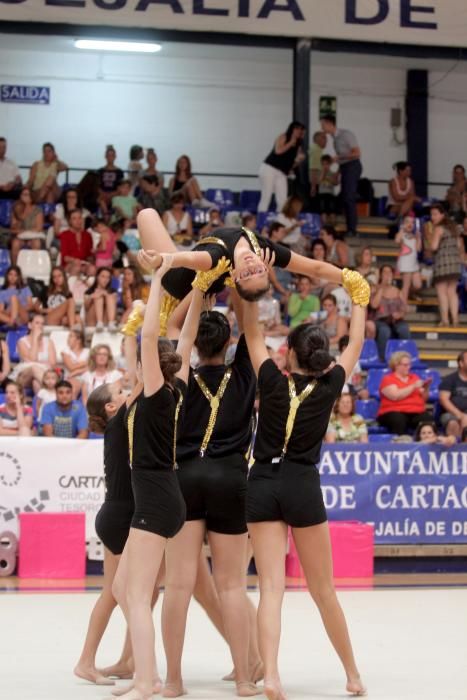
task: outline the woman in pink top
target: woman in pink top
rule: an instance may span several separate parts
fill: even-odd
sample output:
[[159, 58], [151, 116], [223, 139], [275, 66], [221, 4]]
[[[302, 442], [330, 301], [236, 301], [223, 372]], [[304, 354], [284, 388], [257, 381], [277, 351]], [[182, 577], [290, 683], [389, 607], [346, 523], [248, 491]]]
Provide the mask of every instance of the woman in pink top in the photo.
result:
[[97, 268], [106, 267], [111, 268], [115, 249], [116, 235], [112, 229], [102, 220], [98, 220], [94, 226], [94, 230], [100, 235], [100, 240], [98, 245], [95, 250], [95, 259]]

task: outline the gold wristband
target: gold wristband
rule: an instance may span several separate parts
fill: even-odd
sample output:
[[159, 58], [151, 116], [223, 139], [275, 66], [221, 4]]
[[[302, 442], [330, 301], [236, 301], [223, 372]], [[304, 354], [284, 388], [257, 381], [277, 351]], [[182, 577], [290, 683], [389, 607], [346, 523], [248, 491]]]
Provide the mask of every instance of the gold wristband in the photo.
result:
[[343, 280], [343, 286], [350, 296], [353, 303], [360, 306], [364, 307], [368, 306], [370, 298], [370, 287], [367, 281], [360, 273], [344, 268], [342, 272]]
[[168, 321], [173, 312], [180, 302], [180, 300], [165, 292], [161, 300], [160, 306], [159, 319], [159, 335], [166, 338], [167, 332]]
[[208, 271], [198, 271], [192, 283], [192, 287], [200, 290], [201, 292], [206, 293], [214, 282], [226, 273], [230, 271], [230, 262], [223, 256], [219, 261], [215, 267]]

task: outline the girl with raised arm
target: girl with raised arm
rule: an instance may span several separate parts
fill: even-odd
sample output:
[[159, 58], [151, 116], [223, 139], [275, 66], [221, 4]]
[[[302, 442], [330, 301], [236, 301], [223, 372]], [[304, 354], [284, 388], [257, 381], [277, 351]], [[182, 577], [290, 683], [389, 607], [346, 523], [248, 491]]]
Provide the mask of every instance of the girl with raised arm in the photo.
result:
[[[124, 612], [129, 626], [135, 666], [134, 686], [122, 696], [127, 700], [149, 700], [162, 689], [156, 673], [154, 625], [151, 612], [151, 599], [166, 547], [168, 538], [174, 537], [184, 524], [186, 509], [176, 474], [176, 434], [178, 417], [187, 386], [190, 356], [202, 304], [202, 293], [195, 290], [179, 342], [178, 353], [174, 352], [170, 341], [159, 339], [159, 322], [161, 279], [170, 266], [171, 256], [164, 256], [162, 265], [153, 276], [141, 334], [141, 350], [143, 390], [128, 413], [127, 420], [132, 487], [135, 505], [129, 536], [111, 589]], [[140, 250], [140, 263], [147, 268], [154, 267], [152, 256]]]
[[260, 653], [265, 667], [265, 693], [270, 700], [287, 700], [279, 678], [278, 663], [282, 603], [285, 585], [285, 561], [288, 527], [290, 526], [310, 593], [318, 607], [328, 635], [344, 667], [347, 679], [347, 691], [354, 695], [365, 695], [365, 689], [356, 666], [345, 619], [334, 589], [329, 531], [317, 464], [333, 406], [358, 359], [364, 339], [365, 309], [369, 300], [369, 285], [358, 273], [343, 269], [344, 286], [353, 300], [349, 343], [336, 365], [329, 353], [329, 338], [320, 327], [304, 324], [293, 329], [288, 338], [288, 377], [283, 375], [270, 358], [258, 321], [256, 304], [244, 303], [244, 328], [251, 360], [258, 378], [260, 405], [254, 453], [255, 462], [249, 474], [247, 500], [247, 520], [259, 576], [260, 600], [258, 615]]

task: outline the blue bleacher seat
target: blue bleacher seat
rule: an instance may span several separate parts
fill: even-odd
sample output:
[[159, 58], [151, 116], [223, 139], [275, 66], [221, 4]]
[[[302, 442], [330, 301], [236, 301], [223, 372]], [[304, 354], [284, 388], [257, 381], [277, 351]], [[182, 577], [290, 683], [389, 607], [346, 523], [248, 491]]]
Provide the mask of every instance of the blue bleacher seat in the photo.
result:
[[5, 396], [6, 396], [5, 392], [0, 392], [0, 404], [3, 404], [5, 401]]
[[259, 212], [257, 215], [257, 229], [260, 233], [264, 226], [269, 226], [276, 220], [277, 216], [277, 212]]
[[251, 212], [256, 213], [261, 196], [261, 192], [256, 190], [243, 190], [240, 194], [240, 208]]
[[226, 207], [232, 207], [234, 203], [234, 196], [233, 192], [229, 189], [216, 189], [213, 188], [206, 190], [205, 195], [206, 199], [213, 203], [217, 205], [222, 209]]
[[49, 217], [50, 216], [55, 212], [56, 206], [54, 203], [40, 203], [39, 205], [43, 212], [45, 218]]
[[387, 196], [383, 196], [378, 199], [377, 211], [377, 215], [383, 218], [386, 214], [386, 210], [388, 198]]
[[356, 413], [363, 417], [366, 421], [371, 421], [375, 420], [379, 407], [379, 401], [373, 398], [365, 400], [356, 400]]
[[362, 369], [367, 370], [374, 368], [382, 368], [386, 366], [384, 362], [380, 360], [376, 343], [374, 339], [365, 339], [359, 360]]
[[368, 438], [368, 439], [370, 443], [374, 443], [391, 442], [393, 437], [393, 435], [389, 433], [369, 433]]
[[14, 205], [14, 200], [8, 200], [0, 200], [0, 226], [4, 227], [8, 227], [10, 226], [12, 210]]
[[318, 237], [321, 229], [321, 219], [319, 214], [309, 213], [303, 213], [298, 216], [300, 221], [305, 221], [305, 225], [301, 229], [303, 235], [310, 236], [314, 238]]
[[388, 373], [390, 370], [386, 368], [382, 368], [380, 369], [373, 369], [369, 370], [367, 378], [367, 389], [371, 398], [379, 399], [379, 387], [382, 379], [384, 375]]
[[28, 333], [28, 327], [24, 327], [14, 330], [9, 330], [7, 333], [5, 338], [8, 348], [11, 362], [18, 363], [20, 360], [17, 350], [17, 343], [20, 338], [24, 336]]
[[440, 373], [436, 370], [432, 369], [425, 369], [418, 372], [420, 378], [424, 380], [430, 378], [432, 379], [429, 389], [429, 400], [432, 402], [437, 402], [439, 395], [439, 388], [441, 381], [441, 377]]
[[10, 252], [6, 249], [0, 249], [0, 278], [4, 278], [7, 270], [11, 263]]
[[200, 227], [205, 225], [209, 220], [209, 208], [190, 207], [186, 207], [186, 211], [191, 215], [193, 223], [195, 227]]
[[411, 355], [412, 359], [412, 369], [421, 369], [426, 368], [426, 364], [420, 361], [419, 356], [419, 351], [415, 341], [410, 339], [408, 340], [391, 339], [387, 341], [385, 352], [385, 356], [386, 362], [388, 362], [392, 354], [399, 351], [404, 351]]

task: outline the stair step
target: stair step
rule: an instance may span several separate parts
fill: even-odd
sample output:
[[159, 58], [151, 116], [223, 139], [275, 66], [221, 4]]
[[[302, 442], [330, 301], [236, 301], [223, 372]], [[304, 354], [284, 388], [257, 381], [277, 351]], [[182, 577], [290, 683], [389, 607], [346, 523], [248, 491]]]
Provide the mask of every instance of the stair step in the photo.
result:
[[[430, 322], [437, 323], [439, 318], [438, 314], [434, 313], [426, 312], [419, 312], [411, 311], [406, 314], [405, 318], [409, 323], [414, 322], [418, 322], [421, 324], [429, 324]], [[464, 328], [463, 324], [467, 324], [467, 314], [460, 314], [459, 320], [462, 328]]]
[[410, 332], [423, 333], [434, 333], [438, 335], [463, 335], [467, 336], [467, 325], [463, 326], [459, 326], [453, 327], [449, 326], [445, 327], [446, 326], [439, 327], [439, 326], [411, 324], [410, 327]]
[[459, 353], [465, 346], [465, 340], [461, 339], [456, 340], [438, 339], [434, 340], [417, 338], [412, 338], [416, 341], [417, 347], [421, 350], [426, 350], [435, 352], [450, 351]]

